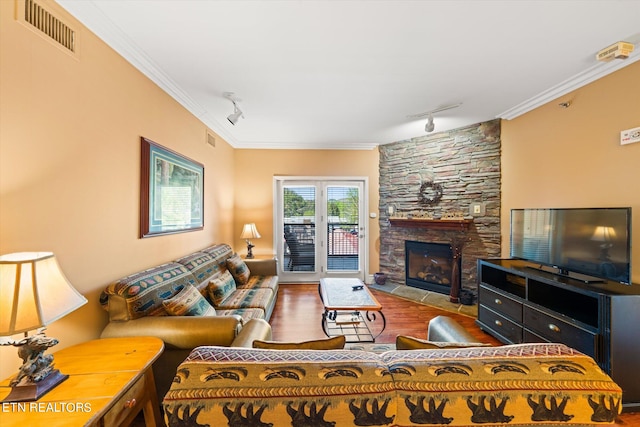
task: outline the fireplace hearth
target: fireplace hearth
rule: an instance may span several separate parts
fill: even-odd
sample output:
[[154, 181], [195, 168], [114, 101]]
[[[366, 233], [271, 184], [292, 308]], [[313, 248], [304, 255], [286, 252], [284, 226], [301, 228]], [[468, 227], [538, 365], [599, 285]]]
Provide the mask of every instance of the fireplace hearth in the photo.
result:
[[405, 240], [405, 261], [406, 285], [425, 290], [432, 291], [444, 294], [452, 295], [452, 286], [457, 290], [461, 284], [455, 283], [454, 272], [456, 262], [459, 271], [459, 257], [454, 257], [454, 250], [450, 244], [413, 241]]

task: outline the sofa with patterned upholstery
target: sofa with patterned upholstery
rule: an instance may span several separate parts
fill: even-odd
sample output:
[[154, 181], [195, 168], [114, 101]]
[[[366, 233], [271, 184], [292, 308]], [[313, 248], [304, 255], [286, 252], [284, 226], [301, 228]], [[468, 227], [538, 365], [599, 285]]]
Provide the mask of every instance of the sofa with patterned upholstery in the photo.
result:
[[102, 337], [134, 336], [155, 336], [164, 340], [165, 350], [154, 368], [158, 391], [163, 395], [168, 389], [178, 364], [184, 360], [193, 348], [203, 345], [232, 346], [250, 346], [255, 339], [271, 339], [271, 329], [268, 323], [275, 304], [279, 285], [275, 260], [247, 265], [227, 244], [217, 244], [167, 263], [126, 276], [111, 283], [101, 294], [100, 302], [109, 315], [109, 322], [102, 333]]
[[173, 384], [163, 400], [164, 415], [167, 426], [291, 426], [295, 427], [372, 426], [591, 426], [612, 424], [621, 408], [621, 390], [598, 366], [593, 359], [561, 344], [548, 343], [482, 347], [406, 350], [394, 350], [379, 354], [352, 350], [289, 350], [230, 348], [207, 346], [196, 348], [178, 368]]

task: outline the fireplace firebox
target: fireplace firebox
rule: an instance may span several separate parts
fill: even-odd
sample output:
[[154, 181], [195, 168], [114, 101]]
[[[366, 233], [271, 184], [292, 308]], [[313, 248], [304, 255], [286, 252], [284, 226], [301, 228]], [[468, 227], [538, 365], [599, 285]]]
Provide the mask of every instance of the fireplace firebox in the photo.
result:
[[450, 295], [452, 290], [452, 286], [457, 288], [460, 284], [454, 283], [454, 269], [460, 270], [460, 257], [454, 257], [454, 250], [451, 244], [411, 241], [407, 240], [405, 243], [405, 261], [406, 285], [426, 290]]

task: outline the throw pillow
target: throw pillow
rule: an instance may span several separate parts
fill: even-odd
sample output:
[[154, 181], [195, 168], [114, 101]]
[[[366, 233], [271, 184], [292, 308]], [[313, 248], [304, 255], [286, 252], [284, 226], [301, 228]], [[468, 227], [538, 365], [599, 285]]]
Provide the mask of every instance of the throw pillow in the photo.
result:
[[195, 287], [191, 285], [187, 285], [180, 291], [172, 297], [161, 302], [169, 315], [180, 316], [216, 316], [216, 311]]
[[240, 257], [236, 252], [229, 258], [228, 258], [226, 262], [228, 270], [230, 271], [236, 282], [239, 287], [247, 283], [250, 276], [250, 271], [248, 267], [244, 261]]
[[215, 307], [236, 291], [236, 283], [232, 275], [227, 271], [224, 272], [210, 280], [208, 287], [208, 293], [210, 299]]
[[266, 349], [272, 349], [283, 350], [300, 349], [323, 350], [332, 350], [343, 349], [346, 341], [345, 336], [342, 335], [325, 339], [315, 340], [300, 342], [285, 342], [267, 341], [253, 340], [253, 348]]
[[490, 344], [480, 343], [467, 343], [445, 342], [438, 342], [420, 339], [408, 336], [397, 335], [396, 340], [396, 350], [430, 349], [455, 348], [460, 348], [484, 346], [490, 346]]

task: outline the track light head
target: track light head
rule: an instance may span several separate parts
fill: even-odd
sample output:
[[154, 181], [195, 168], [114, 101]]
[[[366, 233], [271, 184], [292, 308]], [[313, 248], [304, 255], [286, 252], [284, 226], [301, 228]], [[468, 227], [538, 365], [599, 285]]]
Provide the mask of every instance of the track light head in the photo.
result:
[[451, 109], [456, 108], [462, 105], [462, 103], [455, 104], [444, 106], [422, 113], [407, 116], [407, 118], [412, 119], [420, 119], [425, 117], [429, 117], [425, 126], [425, 131], [428, 133], [433, 132], [435, 128], [433, 114], [443, 111]]
[[234, 102], [234, 112], [227, 117], [227, 120], [233, 125], [235, 125], [239, 119], [243, 114], [241, 110], [239, 110], [235, 104]]
[[227, 115], [227, 119], [233, 126], [237, 123], [240, 117], [244, 117], [242, 111], [238, 108], [237, 103], [240, 102], [240, 99], [236, 98], [233, 92], [223, 92], [223, 96], [228, 99], [233, 103], [234, 108], [234, 112], [228, 116]]
[[433, 116], [430, 112], [425, 127], [425, 131], [428, 133], [433, 132], [435, 128], [435, 126]]

